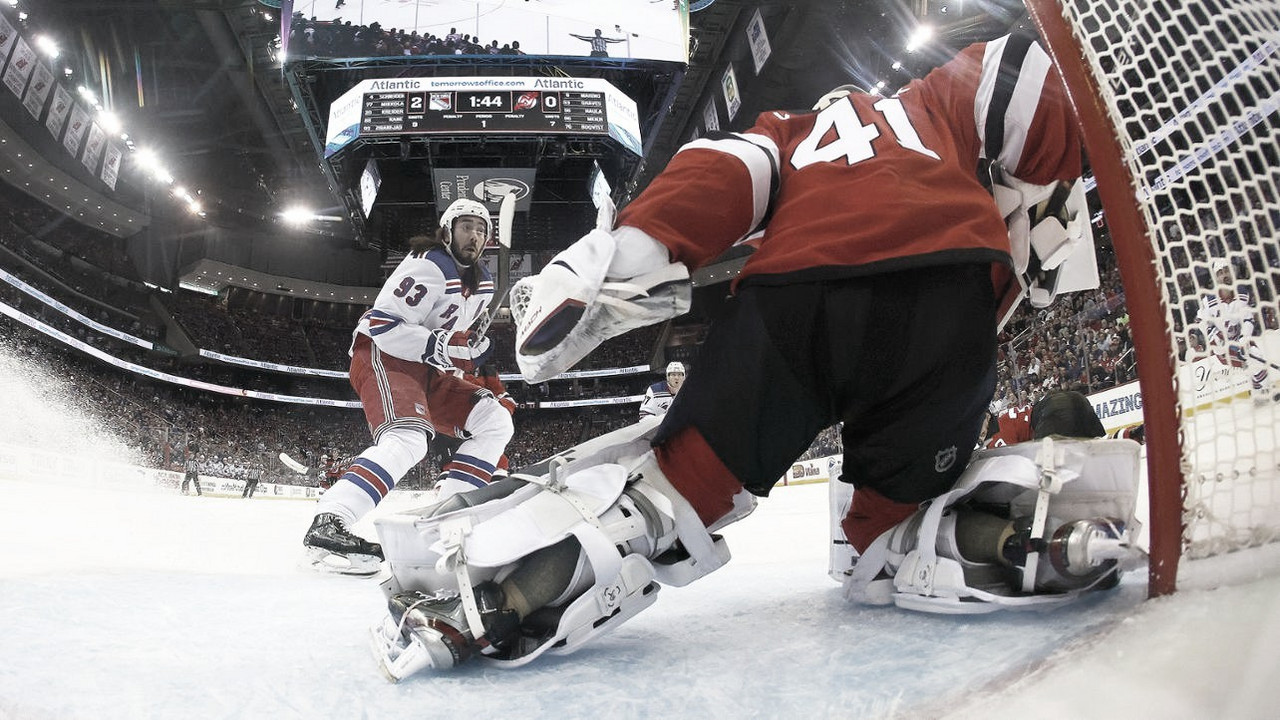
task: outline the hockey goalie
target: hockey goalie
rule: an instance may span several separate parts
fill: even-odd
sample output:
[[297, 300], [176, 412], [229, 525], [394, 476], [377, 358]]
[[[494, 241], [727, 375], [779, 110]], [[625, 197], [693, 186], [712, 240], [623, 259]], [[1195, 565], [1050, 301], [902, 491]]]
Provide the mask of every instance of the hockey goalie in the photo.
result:
[[[809, 111], [768, 111], [746, 132], [709, 135], [685, 145], [636, 200], [511, 290], [518, 364], [530, 383], [555, 377], [610, 337], [685, 313], [691, 301], [690, 273], [747, 239], [757, 244], [701, 347], [697, 365], [666, 415], [574, 447], [548, 463], [421, 511], [381, 518], [377, 528], [389, 567], [387, 615], [372, 634], [383, 670], [394, 680], [426, 668], [445, 670], [476, 656], [509, 666], [576, 649], [653, 604], [662, 585], [684, 585], [726, 564], [730, 553], [717, 530], [747, 515], [824, 427], [843, 422], [843, 480], [855, 489], [838, 522], [858, 559], [841, 573], [849, 598], [944, 613], [1058, 603], [1106, 586], [1141, 557], [1133, 547], [1138, 447], [1129, 441], [1047, 439], [973, 457], [995, 384], [997, 318], [1023, 296], [1042, 306], [1079, 281], [1074, 268], [1093, 264], [1080, 189], [1081, 151], [1074, 118], [1049, 59], [1032, 38], [1015, 35], [976, 45], [890, 98], [838, 88]], [[982, 160], [998, 168], [990, 191], [974, 175]]]

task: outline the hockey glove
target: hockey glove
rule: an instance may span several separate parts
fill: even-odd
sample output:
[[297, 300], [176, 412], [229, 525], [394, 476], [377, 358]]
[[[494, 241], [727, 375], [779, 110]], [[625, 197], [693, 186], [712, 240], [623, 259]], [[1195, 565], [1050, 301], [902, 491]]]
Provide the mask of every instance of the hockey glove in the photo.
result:
[[432, 331], [422, 358], [423, 362], [447, 373], [456, 369], [472, 373], [488, 359], [492, 352], [492, 342], [486, 337], [476, 335], [469, 331], [451, 331], [441, 329]]

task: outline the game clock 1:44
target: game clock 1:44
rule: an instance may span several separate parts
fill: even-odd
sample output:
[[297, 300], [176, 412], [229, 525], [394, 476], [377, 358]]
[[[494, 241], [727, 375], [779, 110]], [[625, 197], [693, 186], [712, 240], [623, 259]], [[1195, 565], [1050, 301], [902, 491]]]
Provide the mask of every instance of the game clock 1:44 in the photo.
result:
[[476, 113], [505, 113], [511, 111], [511, 92], [494, 92], [458, 92], [457, 97], [457, 102], [455, 110], [459, 112]]

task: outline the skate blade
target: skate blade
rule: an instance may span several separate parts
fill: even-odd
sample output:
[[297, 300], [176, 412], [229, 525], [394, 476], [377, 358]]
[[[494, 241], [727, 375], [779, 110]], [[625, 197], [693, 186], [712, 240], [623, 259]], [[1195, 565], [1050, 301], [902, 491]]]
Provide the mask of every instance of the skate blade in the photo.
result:
[[374, 555], [354, 554], [347, 556], [337, 554], [318, 548], [306, 548], [307, 554], [307, 568], [320, 572], [352, 576], [367, 577], [375, 575], [380, 571], [381, 560]]
[[453, 667], [453, 656], [439, 634], [429, 629], [420, 629], [415, 632], [399, 633], [398, 628], [388, 617], [370, 629], [371, 650], [383, 675], [392, 683], [397, 683], [407, 677], [425, 670], [446, 670]]

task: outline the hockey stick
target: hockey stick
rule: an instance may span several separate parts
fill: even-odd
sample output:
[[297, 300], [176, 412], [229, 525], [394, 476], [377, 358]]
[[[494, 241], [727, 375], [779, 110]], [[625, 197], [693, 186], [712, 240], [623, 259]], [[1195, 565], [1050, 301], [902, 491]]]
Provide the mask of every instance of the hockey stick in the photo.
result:
[[294, 471], [300, 474], [305, 474], [309, 471], [307, 467], [299, 463], [284, 452], [279, 453], [279, 458], [281, 462]]
[[[502, 199], [499, 212], [497, 239], [499, 246], [510, 251], [511, 245], [511, 236], [516, 200], [515, 193], [507, 193]], [[472, 332], [478, 337], [483, 337], [491, 325], [503, 301], [509, 292], [511, 285], [507, 274], [508, 280], [502, 288], [500, 292], [496, 292], [486, 312], [479, 317], [472, 328]], [[503, 277], [499, 266], [499, 278]], [[504, 258], [500, 251], [500, 260]]]

